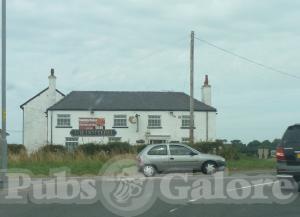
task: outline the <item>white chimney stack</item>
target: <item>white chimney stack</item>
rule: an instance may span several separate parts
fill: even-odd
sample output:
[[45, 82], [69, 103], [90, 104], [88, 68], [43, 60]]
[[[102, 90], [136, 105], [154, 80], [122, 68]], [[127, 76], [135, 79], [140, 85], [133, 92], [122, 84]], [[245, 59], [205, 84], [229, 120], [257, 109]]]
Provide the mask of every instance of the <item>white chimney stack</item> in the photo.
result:
[[205, 81], [203, 86], [202, 87], [202, 102], [208, 105], [211, 105], [211, 86], [209, 85], [208, 76], [209, 75], [205, 75]]
[[54, 70], [52, 67], [51, 72], [51, 73], [48, 78], [49, 80], [49, 95], [51, 102], [52, 106], [55, 102], [56, 104], [56, 76], [54, 74]]
[[49, 77], [48, 76], [49, 82], [49, 90], [56, 90], [56, 78], [54, 74], [54, 70], [52, 67], [51, 72], [51, 73]]

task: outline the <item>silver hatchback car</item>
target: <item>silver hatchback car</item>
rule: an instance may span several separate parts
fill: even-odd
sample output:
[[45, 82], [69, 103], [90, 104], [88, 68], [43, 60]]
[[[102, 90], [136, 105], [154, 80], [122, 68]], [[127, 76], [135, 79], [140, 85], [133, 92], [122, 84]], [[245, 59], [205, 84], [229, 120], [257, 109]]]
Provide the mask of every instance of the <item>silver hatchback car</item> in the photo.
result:
[[218, 171], [223, 171], [226, 165], [225, 160], [223, 157], [215, 155], [202, 153], [186, 145], [182, 144], [156, 144], [147, 146], [137, 155], [137, 164], [140, 172], [141, 172], [147, 177], [153, 176], [157, 173], [166, 172], [179, 172], [184, 171], [189, 172], [200, 171], [206, 174], [212, 174]]

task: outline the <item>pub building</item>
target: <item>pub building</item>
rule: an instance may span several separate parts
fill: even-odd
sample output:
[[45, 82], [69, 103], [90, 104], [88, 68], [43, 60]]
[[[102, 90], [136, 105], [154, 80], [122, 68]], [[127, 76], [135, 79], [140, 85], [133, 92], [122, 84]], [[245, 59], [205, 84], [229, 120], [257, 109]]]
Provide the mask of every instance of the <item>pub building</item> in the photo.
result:
[[[172, 142], [187, 142], [189, 139], [190, 118], [189, 107], [190, 96], [182, 92], [135, 91], [73, 91], [66, 95], [56, 88], [56, 77], [54, 74], [54, 69], [51, 69], [51, 73], [49, 77], [49, 86], [30, 99], [20, 106], [23, 111], [23, 143], [28, 150], [34, 150], [46, 144], [52, 144], [65, 145], [69, 148], [73, 148], [80, 144], [90, 143], [105, 144], [109, 142], [128, 142], [133, 145], [142, 144], [148, 144]], [[208, 81], [208, 76], [205, 76], [205, 81], [202, 87], [202, 101], [194, 99], [194, 141], [214, 141], [216, 138], [216, 119], [217, 109], [211, 106], [211, 87]]]

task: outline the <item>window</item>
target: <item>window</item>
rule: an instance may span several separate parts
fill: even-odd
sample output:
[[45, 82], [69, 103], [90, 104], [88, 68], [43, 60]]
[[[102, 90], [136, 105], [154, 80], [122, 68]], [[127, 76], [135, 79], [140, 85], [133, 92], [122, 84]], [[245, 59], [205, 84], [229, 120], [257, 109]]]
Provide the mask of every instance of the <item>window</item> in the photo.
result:
[[117, 142], [121, 142], [121, 137], [109, 137], [109, 143]]
[[167, 149], [166, 145], [159, 145], [154, 147], [148, 151], [148, 155], [167, 155]]
[[70, 122], [70, 114], [58, 114], [57, 117], [57, 127], [64, 128], [64, 127], [67, 128], [71, 127]]
[[115, 129], [117, 127], [123, 128], [121, 127], [127, 127], [127, 116], [125, 115], [114, 115], [114, 125]]
[[168, 142], [165, 140], [150, 140], [150, 144], [160, 144]]
[[181, 127], [184, 128], [189, 128], [190, 126], [190, 116], [188, 115], [183, 115], [181, 120], [182, 122], [182, 123]]
[[170, 154], [173, 155], [190, 155], [192, 151], [192, 150], [189, 149], [183, 146], [177, 145], [170, 145]]
[[189, 143], [190, 142], [190, 138], [188, 137], [183, 137], [182, 139], [182, 143]]
[[161, 128], [161, 116], [159, 115], [149, 115], [148, 118], [148, 128]]
[[77, 148], [78, 144], [78, 137], [66, 137], [65, 146], [66, 146], [68, 151], [73, 151]]

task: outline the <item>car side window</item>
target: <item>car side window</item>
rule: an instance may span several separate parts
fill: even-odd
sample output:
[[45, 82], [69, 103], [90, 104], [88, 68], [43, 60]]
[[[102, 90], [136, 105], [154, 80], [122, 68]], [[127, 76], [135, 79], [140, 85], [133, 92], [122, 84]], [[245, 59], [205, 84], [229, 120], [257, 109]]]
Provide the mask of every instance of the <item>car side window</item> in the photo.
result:
[[192, 152], [193, 151], [183, 146], [177, 145], [171, 145], [169, 146], [170, 148], [170, 154], [173, 155], [190, 155]]
[[167, 155], [167, 146], [165, 145], [159, 145], [154, 147], [148, 151], [148, 155]]

